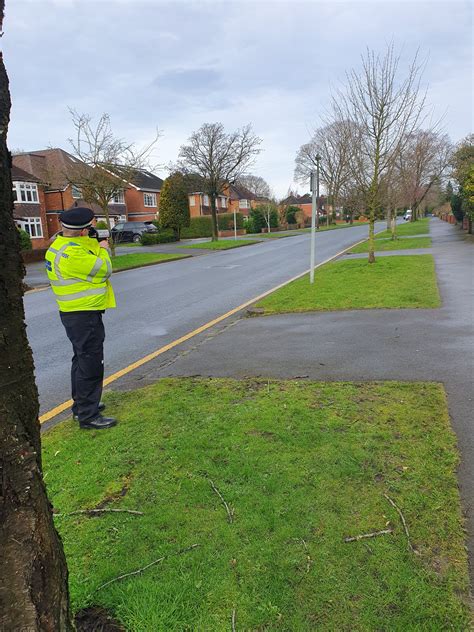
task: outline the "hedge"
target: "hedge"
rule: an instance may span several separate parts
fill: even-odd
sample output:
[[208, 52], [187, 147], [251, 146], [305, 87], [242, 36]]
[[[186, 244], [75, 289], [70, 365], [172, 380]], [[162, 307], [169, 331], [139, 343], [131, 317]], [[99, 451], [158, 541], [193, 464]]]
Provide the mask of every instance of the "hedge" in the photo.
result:
[[190, 227], [183, 227], [181, 230], [181, 238], [189, 238], [212, 237], [212, 220], [211, 216], [201, 216], [199, 217], [192, 217], [190, 220]]
[[159, 244], [164, 243], [169, 243], [177, 241], [177, 239], [173, 231], [169, 229], [160, 231], [159, 233], [143, 233], [141, 236], [141, 243], [143, 246]]
[[[219, 230], [221, 231], [234, 229], [234, 214], [232, 213], [217, 214], [218, 224]], [[237, 229], [241, 229], [244, 228], [244, 218], [242, 213], [238, 212], [235, 215], [236, 219]]]

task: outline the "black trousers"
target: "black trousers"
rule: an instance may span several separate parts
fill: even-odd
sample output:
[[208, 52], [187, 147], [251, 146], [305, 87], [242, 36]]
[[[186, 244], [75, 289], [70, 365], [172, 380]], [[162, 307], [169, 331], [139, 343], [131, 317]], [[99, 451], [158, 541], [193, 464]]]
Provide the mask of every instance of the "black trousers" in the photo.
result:
[[95, 418], [99, 413], [98, 408], [101, 397], [104, 370], [103, 357], [103, 345], [105, 337], [105, 332], [102, 320], [103, 311], [82, 311], [77, 312], [60, 312], [60, 317], [68, 337], [72, 344], [74, 353], [72, 360], [71, 381], [73, 405], [72, 412], [79, 417], [79, 422]]

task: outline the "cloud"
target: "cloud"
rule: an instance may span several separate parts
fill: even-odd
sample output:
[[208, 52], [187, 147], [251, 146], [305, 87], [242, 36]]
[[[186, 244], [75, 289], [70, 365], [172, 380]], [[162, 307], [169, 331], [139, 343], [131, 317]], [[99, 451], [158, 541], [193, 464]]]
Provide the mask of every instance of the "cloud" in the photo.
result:
[[181, 93], [185, 92], [190, 93], [199, 94], [211, 92], [221, 89], [223, 86], [222, 77], [218, 72], [212, 69], [200, 68], [184, 69], [170, 70], [158, 76], [153, 83], [160, 89], [168, 90]]
[[279, 195], [284, 195], [292, 180], [294, 157], [328, 106], [332, 88], [344, 81], [346, 70], [360, 67], [360, 56], [367, 46], [380, 51], [392, 40], [402, 56], [403, 69], [419, 46], [421, 56], [427, 59], [424, 79], [435, 118], [448, 110], [444, 124], [454, 141], [469, 133], [471, 125], [471, 6], [465, 1], [409, 2], [349, 2], [281, 0], [164, 2], [156, 0], [55, 0], [17, 0], [8, 3], [3, 41], [13, 100], [9, 145], [33, 150], [50, 144], [67, 148], [67, 139], [72, 133], [68, 105], [97, 116], [108, 111], [116, 135], [141, 143], [153, 137], [156, 126], [164, 131], [158, 146], [158, 161], [165, 164], [176, 159], [179, 147], [204, 122], [221, 121], [229, 131], [251, 122], [263, 142], [264, 151], [257, 161], [254, 172], [266, 178]]

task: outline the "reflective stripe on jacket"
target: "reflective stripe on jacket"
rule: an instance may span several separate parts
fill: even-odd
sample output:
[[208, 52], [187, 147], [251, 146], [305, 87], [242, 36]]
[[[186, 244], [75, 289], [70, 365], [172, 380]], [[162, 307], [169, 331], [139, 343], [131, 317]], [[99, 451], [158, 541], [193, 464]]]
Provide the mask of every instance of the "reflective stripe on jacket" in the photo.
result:
[[48, 277], [60, 311], [65, 312], [97, 310], [103, 310], [116, 306], [114, 294], [109, 278], [112, 272], [112, 264], [107, 250], [100, 247], [97, 240], [87, 237], [68, 237], [58, 236], [46, 252], [45, 263]]

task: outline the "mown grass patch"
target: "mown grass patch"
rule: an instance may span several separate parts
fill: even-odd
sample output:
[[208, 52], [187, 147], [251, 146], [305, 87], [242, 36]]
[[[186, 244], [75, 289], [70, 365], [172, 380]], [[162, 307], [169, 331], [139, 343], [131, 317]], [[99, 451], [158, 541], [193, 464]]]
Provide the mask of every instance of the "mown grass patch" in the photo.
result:
[[[442, 386], [430, 383], [325, 383], [255, 380], [204, 380], [190, 379], [166, 379], [142, 390], [106, 394], [107, 412], [120, 418], [118, 427], [102, 432], [80, 431], [72, 421], [57, 426], [43, 436], [43, 461], [49, 496], [56, 512], [63, 514], [54, 519], [64, 542], [69, 568], [72, 603], [75, 611], [94, 603], [110, 609], [130, 631], [230, 630], [233, 610], [238, 630], [468, 630], [469, 614], [467, 604], [468, 574], [456, 473], [458, 456]], [[142, 510], [143, 516], [107, 512], [97, 517], [64, 513], [96, 507]], [[141, 573], [98, 589], [103, 583], [167, 555], [165, 560]], [[393, 499], [406, 519], [415, 553], [411, 551], [398, 513], [383, 495]], [[346, 544], [344, 538], [387, 529], [393, 533]], [[211, 480], [233, 512], [232, 524]], [[178, 555], [174, 554], [194, 544], [199, 547]]]
[[179, 246], [180, 248], [193, 249], [220, 250], [226, 250], [250, 245], [260, 243], [256, 240], [244, 240], [225, 240], [200, 242], [200, 243]]
[[314, 285], [309, 284], [309, 274], [285, 286], [257, 303], [256, 307], [263, 308], [265, 314], [292, 312], [319, 311], [380, 308], [432, 308], [440, 306], [440, 298], [436, 280], [434, 261], [432, 255], [379, 257], [374, 264], [370, 264], [364, 259], [340, 260], [325, 265], [315, 271]]
[[[430, 218], [423, 218], [414, 222], [408, 222], [397, 224], [396, 229], [396, 235], [400, 237], [412, 235], [422, 235], [430, 233]], [[379, 233], [374, 237], [377, 239], [383, 239], [391, 237], [391, 230], [386, 230]]]
[[[394, 240], [388, 238], [380, 239], [377, 235], [377, 239], [374, 240], [375, 246], [375, 251], [381, 251], [400, 250], [422, 248], [428, 248], [432, 246], [432, 241], [430, 237], [420, 237], [398, 238]], [[350, 253], [361, 253], [368, 252], [368, 243], [367, 241], [354, 247], [350, 251]]]
[[116, 271], [130, 269], [175, 260], [186, 258], [186, 255], [174, 254], [148, 253], [129, 253], [131, 254], [118, 255], [112, 258], [113, 271]]

